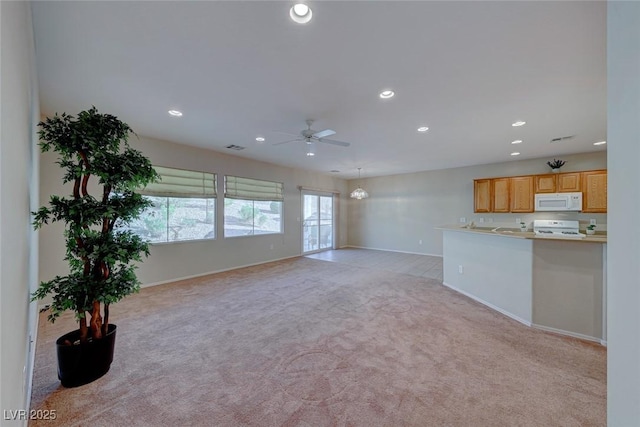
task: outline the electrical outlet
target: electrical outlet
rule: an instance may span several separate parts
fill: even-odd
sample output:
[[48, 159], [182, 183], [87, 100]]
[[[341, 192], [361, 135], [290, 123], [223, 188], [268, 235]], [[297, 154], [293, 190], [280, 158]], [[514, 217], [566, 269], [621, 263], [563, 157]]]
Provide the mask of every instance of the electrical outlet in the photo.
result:
[[422, 245], [423, 241], [422, 243], [422, 239], [419, 240], [419, 245]]
[[270, 250], [273, 250], [274, 249], [274, 245], [272, 243], [270, 246]]
[[516, 218], [515, 222], [519, 224], [521, 221], [522, 223], [521, 219], [522, 218]]
[[494, 218], [490, 217], [488, 219], [487, 217], [487, 222], [489, 223], [493, 223], [493, 219]]
[[463, 265], [460, 265], [459, 264], [458, 269], [459, 274], [463, 274]]
[[480, 217], [479, 219], [479, 223], [484, 223], [484, 217]]
[[590, 219], [590, 225], [596, 225], [596, 219]]
[[464, 217], [460, 217], [459, 220], [460, 223], [466, 223], [466, 218]]

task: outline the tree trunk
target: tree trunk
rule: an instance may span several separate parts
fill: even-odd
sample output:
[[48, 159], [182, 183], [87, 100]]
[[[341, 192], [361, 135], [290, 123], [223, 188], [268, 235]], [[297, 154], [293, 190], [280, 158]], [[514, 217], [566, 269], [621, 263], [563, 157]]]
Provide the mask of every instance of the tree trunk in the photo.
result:
[[109, 304], [105, 303], [104, 308], [104, 321], [102, 327], [102, 333], [105, 337], [108, 331], [109, 319]]
[[79, 319], [80, 335], [80, 341], [82, 342], [86, 342], [88, 338], [88, 333], [89, 331], [86, 322], [86, 314], [85, 312], [85, 317]]
[[93, 301], [93, 309], [91, 315], [90, 325], [91, 329], [91, 334], [94, 339], [102, 339], [102, 318], [100, 312], [100, 302], [96, 300], [97, 301]]

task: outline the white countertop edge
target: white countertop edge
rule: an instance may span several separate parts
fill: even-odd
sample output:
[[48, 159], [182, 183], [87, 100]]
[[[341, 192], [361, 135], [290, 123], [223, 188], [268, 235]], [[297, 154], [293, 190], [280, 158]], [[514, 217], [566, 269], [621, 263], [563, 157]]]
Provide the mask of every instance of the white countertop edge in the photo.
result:
[[495, 236], [513, 238], [539, 240], [570, 241], [594, 243], [607, 243], [607, 237], [603, 235], [588, 235], [583, 238], [542, 237], [537, 237], [532, 231], [522, 232], [518, 231], [510, 232], [499, 231], [493, 232], [491, 228], [466, 228], [462, 226], [454, 225], [444, 225], [435, 227], [435, 229], [446, 231], [451, 231]]

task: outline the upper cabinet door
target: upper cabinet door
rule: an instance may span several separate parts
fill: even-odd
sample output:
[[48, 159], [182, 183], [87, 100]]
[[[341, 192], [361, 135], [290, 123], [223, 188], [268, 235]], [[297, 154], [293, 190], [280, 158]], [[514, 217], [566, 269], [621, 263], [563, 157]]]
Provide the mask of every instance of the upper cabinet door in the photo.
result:
[[479, 213], [486, 213], [491, 212], [491, 201], [492, 197], [491, 190], [491, 179], [479, 179], [474, 181], [474, 212]]
[[546, 175], [538, 175], [534, 177], [535, 181], [535, 193], [553, 193], [557, 192], [556, 189], [556, 175], [548, 174]]
[[526, 213], [534, 211], [534, 176], [524, 176], [522, 177], [515, 177], [510, 179], [510, 211], [517, 213]]
[[510, 211], [510, 207], [509, 203], [510, 201], [509, 194], [510, 182], [510, 178], [497, 178], [492, 180], [492, 198], [493, 212], [506, 213]]
[[607, 170], [600, 170], [598, 171], [594, 171], [582, 172], [583, 209], [583, 212], [600, 213], [607, 213]]
[[570, 173], [561, 173], [557, 175], [557, 184], [558, 192], [578, 192], [582, 191], [581, 180], [582, 172], [572, 172]]

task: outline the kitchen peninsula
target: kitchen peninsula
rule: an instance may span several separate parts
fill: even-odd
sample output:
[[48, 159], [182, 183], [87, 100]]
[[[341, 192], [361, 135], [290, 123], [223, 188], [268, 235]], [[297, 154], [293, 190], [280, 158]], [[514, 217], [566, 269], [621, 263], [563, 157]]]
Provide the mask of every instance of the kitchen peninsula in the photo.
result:
[[523, 232], [501, 229], [463, 228], [459, 226], [442, 226], [443, 238], [443, 284], [496, 310], [526, 325], [550, 331], [606, 344], [606, 235], [588, 236], [582, 239], [550, 238], [537, 237], [533, 232]]

